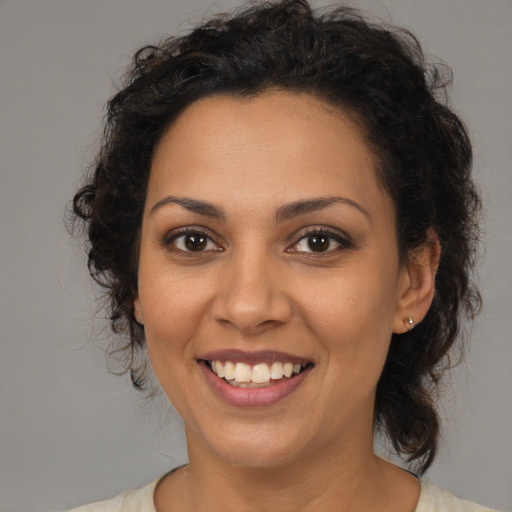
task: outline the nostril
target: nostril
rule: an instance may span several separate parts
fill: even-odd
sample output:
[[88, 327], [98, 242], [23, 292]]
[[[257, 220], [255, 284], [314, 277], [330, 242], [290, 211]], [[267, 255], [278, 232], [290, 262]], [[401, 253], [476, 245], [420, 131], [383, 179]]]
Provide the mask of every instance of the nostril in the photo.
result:
[[257, 326], [265, 326], [270, 325], [282, 323], [280, 321], [276, 320], [270, 320], [270, 319], [262, 322]]

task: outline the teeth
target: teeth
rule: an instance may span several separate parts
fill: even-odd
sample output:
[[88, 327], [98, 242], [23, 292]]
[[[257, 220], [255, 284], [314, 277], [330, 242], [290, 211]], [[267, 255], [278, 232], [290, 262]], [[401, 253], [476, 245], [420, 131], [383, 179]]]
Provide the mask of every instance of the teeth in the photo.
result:
[[220, 361], [218, 361], [216, 365], [216, 372], [218, 376], [222, 378], [225, 376], [225, 372], [224, 367]]
[[256, 364], [252, 369], [252, 383], [259, 383], [268, 382], [270, 379], [270, 372], [269, 368], [267, 364]]
[[232, 362], [228, 361], [225, 363], [224, 370], [224, 378], [227, 380], [233, 380], [235, 377], [235, 364]]
[[270, 370], [270, 377], [275, 380], [283, 378], [284, 374], [283, 364], [280, 362], [274, 362]]
[[268, 383], [272, 380], [279, 380], [284, 378], [289, 378], [293, 375], [300, 373], [302, 369], [307, 367], [307, 363], [299, 364], [275, 362], [270, 366], [266, 363], [257, 364], [253, 366], [240, 362], [236, 363], [229, 361], [224, 362], [218, 361], [210, 361], [212, 371], [222, 378], [241, 387], [252, 387], [252, 384], [263, 384]]
[[234, 379], [238, 382], [251, 382], [252, 375], [251, 368], [250, 366], [244, 363], [236, 363], [234, 375]]

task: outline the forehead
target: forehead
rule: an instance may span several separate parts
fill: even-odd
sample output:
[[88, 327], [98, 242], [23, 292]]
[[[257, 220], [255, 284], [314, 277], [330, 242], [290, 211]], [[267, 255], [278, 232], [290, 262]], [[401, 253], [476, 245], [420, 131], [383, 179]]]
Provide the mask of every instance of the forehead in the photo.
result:
[[[287, 134], [298, 142], [308, 142], [302, 139], [308, 131], [315, 133], [326, 140], [339, 137], [349, 138], [361, 145], [365, 139], [362, 123], [356, 121], [356, 115], [348, 112], [311, 94], [293, 92], [277, 89], [246, 97], [223, 94], [217, 94], [197, 100], [187, 107], [171, 124], [157, 148], [174, 141], [189, 139], [195, 134], [204, 147], [212, 135], [219, 135], [214, 144], [222, 144], [235, 149], [243, 135], [251, 135], [254, 143], [264, 143], [270, 149], [274, 140], [273, 132], [281, 132], [281, 139]], [[371, 158], [372, 152], [370, 145], [365, 143], [364, 152], [366, 156]], [[194, 134], [194, 130], [200, 130], [200, 133]], [[302, 144], [305, 149], [309, 144]]]
[[156, 149], [153, 161], [148, 191], [149, 197], [165, 193], [193, 195], [208, 200], [226, 198], [253, 203], [278, 196], [284, 201], [292, 201], [305, 196], [329, 196], [336, 192], [353, 195], [371, 203], [377, 196], [385, 194], [376, 177], [374, 156], [361, 128], [348, 114], [314, 96], [280, 91], [272, 91], [248, 98], [217, 95], [198, 100], [184, 110], [168, 129]]

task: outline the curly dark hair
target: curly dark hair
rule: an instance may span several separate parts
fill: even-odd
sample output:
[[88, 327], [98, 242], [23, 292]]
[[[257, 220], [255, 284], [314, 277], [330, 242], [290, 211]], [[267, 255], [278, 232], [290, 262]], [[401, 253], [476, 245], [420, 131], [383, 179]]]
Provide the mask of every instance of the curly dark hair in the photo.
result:
[[259, 3], [231, 15], [218, 15], [186, 34], [138, 50], [121, 89], [109, 102], [101, 148], [86, 183], [74, 197], [74, 215], [85, 223], [88, 235], [88, 263], [91, 276], [104, 287], [109, 320], [116, 335], [112, 351], [125, 355], [125, 371], [130, 371], [134, 386], [144, 390], [149, 377], [144, 357], [144, 329], [134, 320], [134, 299], [137, 292], [138, 246], [144, 202], [154, 149], [176, 116], [195, 100], [217, 93], [249, 98], [270, 89], [309, 93], [349, 113], [363, 126], [368, 141], [378, 159], [376, 174], [396, 205], [399, 254], [404, 260], [434, 232], [442, 247], [434, 300], [425, 319], [410, 332], [392, 336], [389, 353], [377, 388], [375, 408], [375, 428], [387, 434], [396, 452], [421, 474], [430, 465], [436, 453], [440, 427], [434, 399], [441, 376], [451, 364], [449, 354], [461, 336], [461, 317], [475, 317], [482, 300], [472, 280], [479, 236], [478, 217], [480, 202], [475, 184], [471, 180], [472, 151], [466, 128], [454, 112], [446, 105], [446, 90], [452, 78], [447, 66], [428, 63], [416, 38], [408, 31], [369, 20], [356, 10], [344, 6], [314, 12], [306, 0], [286, 0]]

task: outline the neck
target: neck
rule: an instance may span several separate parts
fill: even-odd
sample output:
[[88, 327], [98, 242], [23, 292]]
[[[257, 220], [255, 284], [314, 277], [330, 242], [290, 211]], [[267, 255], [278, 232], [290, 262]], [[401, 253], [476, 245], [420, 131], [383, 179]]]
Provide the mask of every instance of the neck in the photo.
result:
[[200, 512], [218, 509], [228, 512], [263, 512], [279, 510], [283, 512], [309, 512], [323, 510], [348, 510], [355, 512], [392, 509], [397, 506], [395, 491], [402, 495], [403, 505], [393, 510], [413, 511], [419, 495], [419, 486], [413, 477], [375, 456], [372, 450], [372, 439], [366, 435], [340, 443], [335, 449], [331, 446], [324, 450], [316, 450], [290, 462], [285, 461], [270, 467], [250, 467], [226, 461], [210, 450], [189, 431], [187, 435], [189, 447], [189, 465], [162, 482], [159, 493], [155, 493], [155, 502], [158, 511], [170, 511], [177, 512], [188, 510]]

